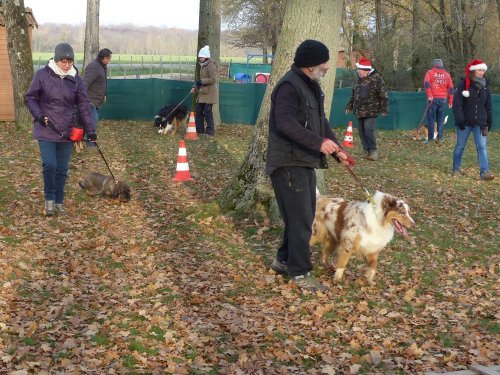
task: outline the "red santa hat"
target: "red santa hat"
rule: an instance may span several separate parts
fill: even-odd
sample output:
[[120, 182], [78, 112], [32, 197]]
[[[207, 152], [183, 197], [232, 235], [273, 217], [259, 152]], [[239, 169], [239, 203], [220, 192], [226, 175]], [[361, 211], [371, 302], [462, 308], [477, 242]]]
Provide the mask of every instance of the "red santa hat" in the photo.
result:
[[364, 57], [361, 57], [359, 61], [356, 63], [356, 67], [359, 69], [364, 70], [372, 70], [372, 64], [370, 60]]
[[477, 59], [475, 59], [468, 63], [466, 67], [465, 78], [465, 90], [461, 92], [464, 97], [469, 97], [470, 95], [469, 91], [470, 81], [470, 73], [471, 71], [480, 70], [487, 70], [487, 66], [484, 62], [484, 61]]

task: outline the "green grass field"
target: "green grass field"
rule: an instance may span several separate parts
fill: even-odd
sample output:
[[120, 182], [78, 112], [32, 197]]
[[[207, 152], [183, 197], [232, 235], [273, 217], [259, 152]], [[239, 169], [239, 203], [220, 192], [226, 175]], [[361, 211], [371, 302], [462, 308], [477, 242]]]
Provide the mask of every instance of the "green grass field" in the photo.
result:
[[[183, 61], [196, 62], [196, 56], [159, 55], [141, 55], [119, 54], [113, 54], [112, 63], [130, 64], [145, 63], [156, 63], [163, 62], [165, 63], [170, 62]], [[40, 62], [44, 63], [53, 57], [53, 52], [33, 52], [33, 59], [34, 63]], [[227, 63], [231, 62], [238, 63], [246, 63], [246, 57], [222, 57], [221, 59], [223, 63]], [[76, 62], [83, 63], [83, 53], [75, 53]], [[251, 59], [250, 64], [259, 63], [262, 61], [257, 59]]]
[[[365, 160], [355, 131], [352, 155], [358, 160], [354, 171], [369, 191], [381, 190], [407, 200], [417, 226], [411, 230], [409, 241], [397, 235], [380, 256], [373, 286], [363, 279], [363, 261], [354, 258], [348, 265], [343, 283], [333, 282], [333, 272], [320, 264], [317, 247], [312, 250], [314, 273], [329, 289], [326, 293], [303, 294], [268, 267], [281, 241], [282, 226], [248, 219], [233, 220], [230, 214], [222, 212], [216, 202], [245, 157], [252, 134], [253, 126], [219, 125], [216, 136], [185, 142], [192, 182], [174, 183], [181, 136], [159, 136], [148, 121], [101, 121], [98, 130], [98, 143], [116, 177], [131, 184], [132, 200], [127, 204], [85, 195], [77, 184], [87, 172], [109, 173], [96, 148], [72, 156], [66, 193], [67, 217], [43, 217], [43, 191], [38, 147], [27, 132], [17, 132], [8, 124], [0, 134], [0, 286], [0, 367], [7, 373], [34, 373], [207, 374], [420, 374], [430, 371], [456, 371], [478, 364], [498, 364], [500, 327], [498, 319], [499, 272], [499, 178], [489, 182], [479, 181], [474, 144], [470, 139], [464, 159], [464, 177], [451, 178], [453, 131], [447, 127], [444, 145], [424, 145], [411, 139], [410, 131], [377, 131], [381, 157], [376, 163]], [[344, 168], [332, 161], [325, 175], [327, 195], [363, 200], [363, 191]], [[488, 136], [492, 171], [498, 176], [500, 136], [497, 131]]]

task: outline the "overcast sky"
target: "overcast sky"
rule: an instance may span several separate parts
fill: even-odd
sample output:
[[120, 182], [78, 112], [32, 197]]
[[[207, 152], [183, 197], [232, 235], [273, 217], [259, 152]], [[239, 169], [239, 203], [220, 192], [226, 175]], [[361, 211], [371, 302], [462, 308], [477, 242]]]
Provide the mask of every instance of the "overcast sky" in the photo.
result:
[[[112, 25], [130, 23], [139, 26], [146, 26], [151, 25], [161, 27], [173, 27], [194, 30], [198, 29], [199, 15], [199, 0], [141, 0], [137, 1], [109, 0], [100, 0], [100, 25]], [[55, 23], [60, 24], [64, 23], [75, 24], [85, 23], [86, 17], [86, 0], [72, 0], [68, 1], [52, 0], [24, 0], [25, 6], [32, 8], [35, 18], [39, 24], [48, 23]]]

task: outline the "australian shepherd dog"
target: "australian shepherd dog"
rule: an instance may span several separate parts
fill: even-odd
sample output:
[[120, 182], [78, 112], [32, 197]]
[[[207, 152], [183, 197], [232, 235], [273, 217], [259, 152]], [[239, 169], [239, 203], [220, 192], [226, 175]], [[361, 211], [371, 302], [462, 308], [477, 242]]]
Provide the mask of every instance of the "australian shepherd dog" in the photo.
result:
[[181, 104], [171, 104], [161, 108], [156, 115], [154, 120], [154, 124], [158, 129], [158, 134], [166, 134], [171, 131], [174, 135], [178, 130], [180, 125], [184, 126], [185, 129], [188, 115], [188, 111], [186, 106]]
[[404, 236], [408, 237], [407, 228], [412, 227], [416, 224], [409, 214], [409, 207], [404, 201], [388, 194], [377, 191], [369, 201], [349, 201], [339, 198], [329, 198], [325, 196], [318, 196], [317, 201], [315, 218], [313, 224], [310, 244], [322, 243], [322, 253], [321, 260], [325, 266], [332, 267], [333, 263], [331, 259], [332, 252], [336, 250], [336, 259], [334, 280], [338, 281], [342, 280], [345, 268], [352, 255], [360, 255], [364, 257], [368, 266], [366, 273], [367, 280], [371, 283], [376, 271], [378, 255], [391, 240], [396, 232], [400, 233]]

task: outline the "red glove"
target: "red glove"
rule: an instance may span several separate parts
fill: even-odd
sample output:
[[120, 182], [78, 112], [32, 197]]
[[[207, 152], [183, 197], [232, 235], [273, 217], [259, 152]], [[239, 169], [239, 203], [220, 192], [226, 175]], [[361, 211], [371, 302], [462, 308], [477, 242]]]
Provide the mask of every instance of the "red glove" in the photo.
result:
[[[343, 152], [347, 157], [346, 161], [347, 161], [350, 166], [355, 166], [356, 162], [354, 158], [342, 148], [340, 148], [339, 152]], [[332, 156], [336, 161], [340, 163], [343, 160], [336, 154], [331, 154]]]

